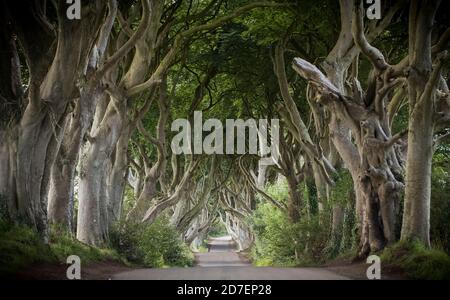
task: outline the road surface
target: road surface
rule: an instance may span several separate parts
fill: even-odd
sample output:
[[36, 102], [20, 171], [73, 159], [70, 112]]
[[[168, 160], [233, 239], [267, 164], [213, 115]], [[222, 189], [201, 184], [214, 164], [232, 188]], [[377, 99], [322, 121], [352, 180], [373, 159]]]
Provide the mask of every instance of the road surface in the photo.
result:
[[210, 240], [210, 251], [206, 253], [195, 253], [196, 260], [195, 267], [187, 268], [145, 269], [139, 269], [117, 274], [112, 277], [113, 280], [342, 280], [349, 279], [325, 269], [319, 268], [284, 268], [262, 267], [254, 267], [239, 256], [235, 249], [235, 244], [230, 237], [223, 237], [221, 238], [215, 238]]

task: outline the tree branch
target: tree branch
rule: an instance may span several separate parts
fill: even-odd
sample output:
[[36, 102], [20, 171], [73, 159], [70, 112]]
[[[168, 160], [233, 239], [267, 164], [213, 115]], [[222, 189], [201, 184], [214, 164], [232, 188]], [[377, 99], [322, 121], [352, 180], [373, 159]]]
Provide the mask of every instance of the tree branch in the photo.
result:
[[141, 21], [139, 26], [136, 31], [130, 39], [116, 52], [108, 59], [96, 73], [96, 78], [99, 79], [103, 77], [106, 73], [109, 70], [113, 67], [126, 55], [132, 50], [135, 45], [144, 35], [150, 23], [150, 5], [149, 0], [141, 0], [143, 12]]
[[283, 4], [271, 2], [255, 2], [239, 8], [228, 15], [217, 19], [207, 24], [200, 25], [187, 30], [178, 34], [175, 39], [169, 51], [162, 60], [155, 71], [147, 81], [130, 88], [127, 93], [130, 97], [141, 92], [142, 92], [160, 80], [161, 76], [165, 73], [172, 63], [179, 49], [182, 45], [183, 40], [199, 32], [210, 30], [216, 28], [229, 21], [253, 9], [260, 7], [277, 7], [291, 5], [289, 4]]
[[356, 44], [360, 49], [362, 53], [366, 55], [371, 62], [374, 67], [380, 71], [386, 70], [389, 66], [386, 61], [382, 53], [376, 48], [369, 44], [365, 35], [364, 30], [364, 25], [363, 21], [364, 9], [362, 1], [360, 1], [359, 5], [355, 5], [353, 15], [352, 33]]

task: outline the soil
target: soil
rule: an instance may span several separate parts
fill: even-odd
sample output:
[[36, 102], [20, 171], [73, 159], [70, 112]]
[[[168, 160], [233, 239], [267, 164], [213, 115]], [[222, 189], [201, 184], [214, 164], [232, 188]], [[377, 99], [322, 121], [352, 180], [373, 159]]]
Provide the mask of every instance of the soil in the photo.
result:
[[[356, 261], [349, 259], [339, 259], [328, 263], [323, 267], [328, 270], [355, 280], [368, 280], [366, 273], [367, 269], [369, 265], [363, 261]], [[408, 279], [404, 272], [398, 269], [391, 267], [381, 265], [381, 280], [404, 280]]]

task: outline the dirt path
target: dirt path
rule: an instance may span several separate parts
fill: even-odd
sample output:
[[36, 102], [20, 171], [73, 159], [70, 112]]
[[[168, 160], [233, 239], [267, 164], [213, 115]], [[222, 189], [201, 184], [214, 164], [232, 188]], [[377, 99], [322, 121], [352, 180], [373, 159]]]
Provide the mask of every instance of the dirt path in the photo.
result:
[[283, 268], [261, 267], [254, 267], [239, 256], [235, 249], [235, 243], [228, 237], [210, 239], [210, 251], [207, 253], [196, 253], [196, 266], [191, 268], [148, 269], [141, 269], [120, 273], [111, 277], [115, 280], [344, 280], [349, 278], [327, 270], [319, 268]]

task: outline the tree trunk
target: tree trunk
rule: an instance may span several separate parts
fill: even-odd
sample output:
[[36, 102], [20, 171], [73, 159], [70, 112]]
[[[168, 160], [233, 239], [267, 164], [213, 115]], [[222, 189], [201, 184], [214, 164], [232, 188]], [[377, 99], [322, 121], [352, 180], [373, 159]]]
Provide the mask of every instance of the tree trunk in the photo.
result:
[[434, 111], [437, 85], [440, 77], [440, 69], [443, 63], [440, 58], [433, 69], [432, 60], [431, 35], [435, 14], [440, 2], [435, 0], [426, 2], [412, 1], [410, 9], [409, 58], [411, 69], [408, 80], [409, 84], [409, 99], [410, 109], [406, 177], [406, 185], [403, 222], [401, 237], [404, 241], [416, 239], [428, 246], [430, 245], [430, 211], [431, 179], [433, 148]]
[[23, 45], [32, 47], [25, 49], [30, 71], [29, 102], [20, 122], [18, 134], [17, 153], [17, 181], [18, 219], [34, 228], [45, 236], [47, 227], [47, 200], [51, 169], [57, 153], [60, 128], [61, 129], [68, 102], [75, 98], [76, 84], [78, 78], [86, 67], [91, 48], [101, 22], [105, 5], [98, 1], [92, 1], [81, 9], [86, 13], [81, 20], [68, 20], [66, 16], [66, 4], [61, 2], [57, 4], [58, 27], [57, 48], [50, 67], [45, 69], [39, 64], [48, 57], [39, 53], [34, 53], [33, 50], [43, 50], [28, 44], [30, 36], [25, 33], [20, 33]]
[[298, 183], [296, 179], [294, 174], [288, 174], [287, 181], [288, 187], [289, 199], [287, 207], [289, 220], [293, 223], [297, 223], [300, 219], [300, 212], [303, 201], [302, 200], [302, 196], [298, 186]]
[[68, 117], [69, 119], [66, 126], [61, 145], [58, 151], [56, 159], [51, 171], [50, 187], [48, 203], [48, 219], [50, 223], [60, 224], [68, 228], [72, 228], [74, 200], [74, 181], [76, 172], [76, 168], [80, 153], [86, 134], [91, 127], [95, 112], [96, 107], [100, 100], [106, 96], [101, 90], [100, 83], [94, 79], [86, 85], [81, 91], [81, 95], [75, 104], [74, 110]]
[[87, 244], [98, 246], [103, 244], [108, 235], [107, 186], [107, 181], [110, 168], [110, 158], [120, 137], [122, 128], [122, 122], [120, 116], [115, 110], [114, 105], [110, 102], [107, 107], [103, 118], [99, 117], [103, 115], [102, 108], [98, 108], [98, 114], [96, 120], [102, 119], [101, 123], [93, 125], [91, 136], [84, 148], [80, 158], [80, 178], [78, 198], [79, 203], [77, 227], [77, 239]]
[[15, 220], [17, 213], [16, 191], [15, 180], [15, 138], [11, 138], [12, 131], [0, 130], [0, 217], [4, 217], [11, 220]]
[[[128, 214], [126, 219], [129, 220], [140, 222], [144, 216], [146, 211], [150, 206], [152, 201], [157, 193], [157, 184], [160, 180], [166, 169], [167, 162], [166, 135], [166, 126], [170, 113], [170, 101], [167, 95], [167, 90], [166, 77], [160, 87], [160, 94], [158, 99], [159, 115], [157, 127], [156, 140], [152, 139], [141, 123], [138, 126], [141, 132], [149, 141], [153, 143], [157, 150], [157, 162], [151, 167], [147, 157], [141, 157], [144, 165], [144, 172], [145, 176], [142, 189], [135, 204]], [[147, 154], [143, 153], [141, 154], [144, 156]]]
[[108, 224], [108, 231], [114, 223], [118, 221], [121, 217], [122, 205], [126, 183], [128, 164], [128, 158], [127, 154], [130, 135], [130, 130], [128, 125], [122, 131], [121, 135], [117, 143], [114, 156], [112, 158], [112, 164], [111, 170], [107, 179], [107, 192]]
[[193, 208], [186, 212], [176, 225], [176, 227], [180, 232], [184, 232], [190, 225], [192, 221], [202, 210], [208, 201], [215, 182], [215, 177], [218, 166], [218, 158], [214, 155], [211, 160], [211, 164], [209, 172], [206, 178], [203, 186], [199, 196], [198, 197], [198, 201]]
[[172, 194], [165, 197], [159, 202], [154, 205], [148, 209], [141, 221], [150, 224], [152, 224], [161, 213], [168, 208], [176, 204], [180, 201], [180, 197], [184, 195], [184, 192], [186, 188], [193, 173], [197, 167], [200, 161], [195, 159], [191, 156], [188, 164], [185, 168], [185, 172], [183, 176], [178, 184]]
[[74, 202], [74, 181], [76, 164], [78, 157], [79, 148], [81, 143], [80, 117], [79, 113], [81, 104], [77, 104], [75, 112], [69, 116], [69, 120], [64, 133], [62, 143], [58, 152], [58, 155], [51, 169], [50, 188], [49, 190], [47, 211], [48, 215], [48, 222], [51, 224], [59, 224], [66, 228], [72, 228], [72, 218]]
[[409, 127], [408, 148], [406, 175], [405, 207], [403, 220], [402, 238], [407, 239], [416, 238], [426, 245], [430, 245], [429, 228], [430, 230], [430, 208], [431, 186], [431, 178], [433, 147], [432, 112], [424, 110], [418, 115], [411, 119]]

